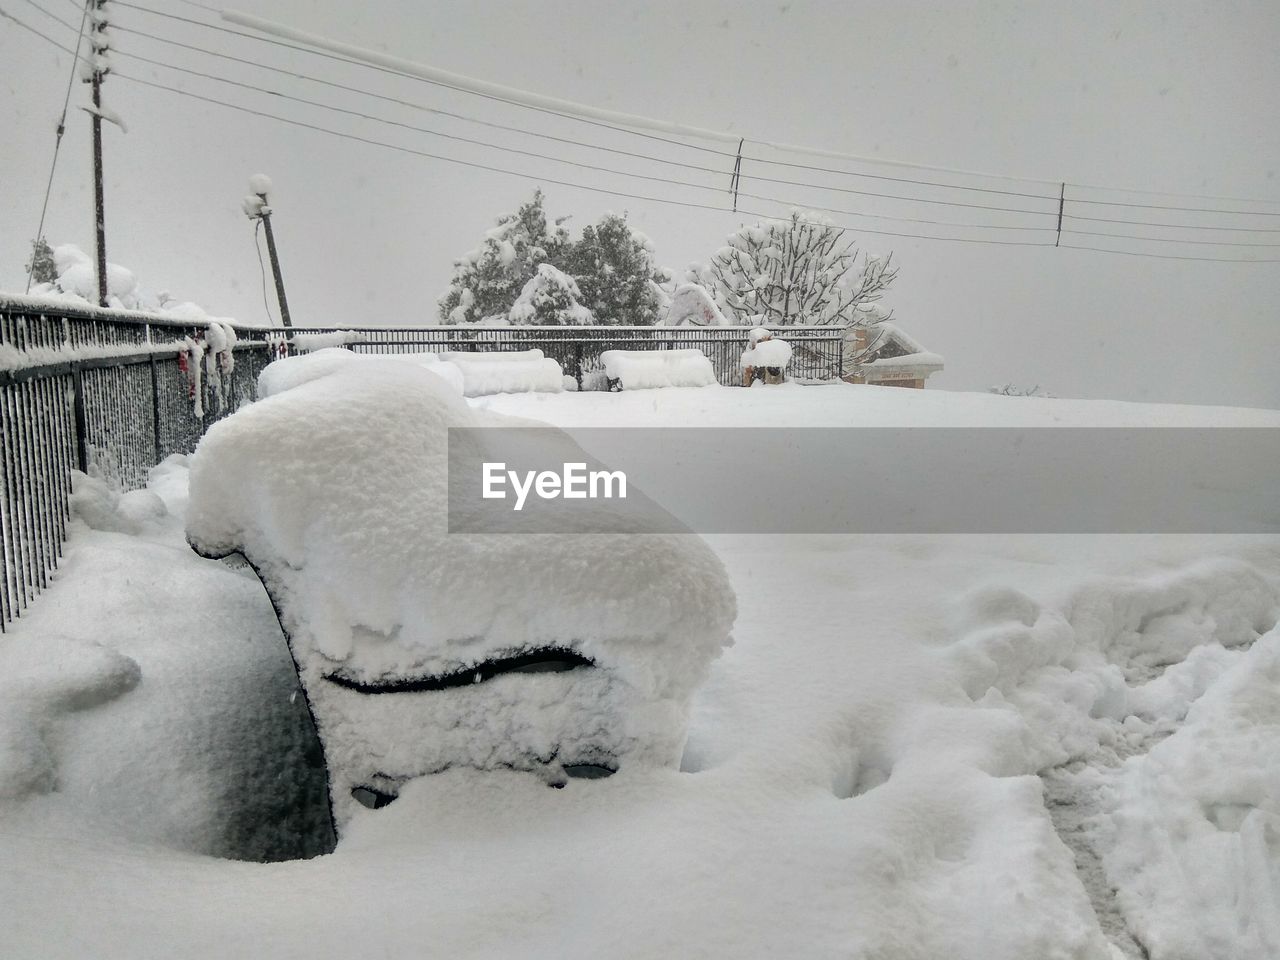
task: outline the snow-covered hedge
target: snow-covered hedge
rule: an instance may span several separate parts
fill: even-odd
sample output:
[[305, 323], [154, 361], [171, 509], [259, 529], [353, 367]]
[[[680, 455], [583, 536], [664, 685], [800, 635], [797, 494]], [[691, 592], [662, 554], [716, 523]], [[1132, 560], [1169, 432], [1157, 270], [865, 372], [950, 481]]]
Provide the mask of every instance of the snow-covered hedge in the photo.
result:
[[[556, 779], [564, 768], [587, 763], [609, 768], [679, 763], [691, 695], [728, 639], [736, 603], [720, 560], [693, 535], [551, 535], [473, 536], [448, 533], [448, 428], [525, 424], [472, 408], [426, 367], [383, 358], [343, 361], [324, 351], [271, 365], [263, 376], [265, 398], [211, 427], [192, 458], [187, 537], [198, 553], [215, 558], [241, 551], [259, 573], [275, 603], [325, 747], [335, 819], [340, 829], [358, 810], [358, 796], [394, 795], [404, 781], [453, 766], [532, 769]], [[519, 657], [591, 663], [562, 672], [510, 673], [499, 669]], [[586, 458], [566, 437], [552, 430], [539, 436], [567, 460]]]
[[699, 387], [717, 384], [714, 368], [709, 360], [699, 349], [675, 349], [671, 350], [608, 350], [600, 355], [609, 381], [617, 381], [623, 389], [637, 389], [671, 387]]
[[541, 350], [472, 353], [451, 352], [444, 355], [462, 372], [465, 396], [472, 397], [504, 393], [537, 392], [559, 392], [563, 389], [564, 373], [557, 361], [543, 357]]
[[339, 330], [328, 332], [295, 332], [290, 339], [291, 344], [296, 351], [303, 353], [313, 352], [325, 349], [341, 347], [350, 344], [359, 342], [364, 339], [364, 334], [354, 330]]
[[463, 392], [463, 375], [456, 365], [440, 360], [437, 354], [412, 353], [380, 355], [374, 354], [358, 354], [345, 349], [330, 347], [306, 355], [283, 358], [268, 365], [259, 375], [256, 394], [260, 400], [278, 394], [337, 370], [355, 366], [361, 369], [378, 369], [362, 366], [372, 361], [392, 361], [426, 369], [446, 383], [459, 395]]

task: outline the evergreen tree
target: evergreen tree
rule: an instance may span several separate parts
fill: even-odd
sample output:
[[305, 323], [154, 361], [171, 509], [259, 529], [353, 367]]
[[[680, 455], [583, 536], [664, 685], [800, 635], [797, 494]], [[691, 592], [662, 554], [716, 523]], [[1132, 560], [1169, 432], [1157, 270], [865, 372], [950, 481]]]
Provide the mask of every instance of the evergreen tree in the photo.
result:
[[625, 216], [608, 213], [595, 225], [585, 227], [579, 241], [566, 247], [560, 266], [576, 280], [581, 292], [583, 304], [591, 310], [598, 323], [608, 325], [652, 325], [660, 321], [660, 299], [652, 284], [666, 281], [668, 272], [654, 265], [652, 242], [642, 234], [632, 229]]
[[456, 261], [450, 287], [438, 302], [441, 318], [447, 323], [477, 322], [507, 315], [525, 285], [536, 273], [538, 265], [560, 259], [569, 236], [559, 220], [553, 231], [549, 231], [543, 204], [543, 194], [539, 188], [530, 201], [522, 205], [516, 213], [502, 216], [486, 234], [481, 246]]
[[574, 279], [550, 264], [544, 263], [539, 265], [535, 274], [524, 286], [509, 315], [510, 322], [519, 325], [588, 325], [594, 321], [590, 310], [581, 304], [581, 291]]
[[32, 285], [41, 284], [51, 284], [57, 282], [58, 274], [52, 250], [43, 236], [35, 240], [31, 241], [32, 251], [31, 259], [25, 267], [30, 275]]

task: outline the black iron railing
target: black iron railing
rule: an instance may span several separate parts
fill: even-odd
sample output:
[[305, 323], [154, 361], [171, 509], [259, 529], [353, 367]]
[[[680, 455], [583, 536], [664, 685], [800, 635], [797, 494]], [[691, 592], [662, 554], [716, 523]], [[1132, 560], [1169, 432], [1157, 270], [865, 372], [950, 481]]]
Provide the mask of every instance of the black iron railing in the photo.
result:
[[0, 296], [0, 557], [0, 630], [23, 612], [47, 583], [60, 558], [65, 537], [73, 468], [101, 477], [126, 490], [144, 485], [150, 468], [170, 454], [191, 452], [209, 425], [253, 397], [257, 375], [277, 351], [277, 338], [269, 331], [230, 325], [240, 339], [231, 353], [235, 365], [215, 359], [219, 376], [193, 375], [193, 367], [204, 367], [208, 324]]
[[[150, 468], [171, 454], [191, 452], [210, 425], [255, 397], [258, 373], [275, 357], [292, 351], [290, 340], [344, 332], [340, 328], [270, 329], [228, 324], [238, 339], [229, 356], [212, 353], [209, 323], [0, 295], [0, 558], [0, 630], [19, 616], [46, 585], [61, 556], [68, 518], [73, 469], [103, 478], [124, 490], [144, 486]], [[610, 349], [701, 349], [710, 359], [722, 385], [740, 384], [739, 358], [747, 345], [747, 328], [591, 327], [451, 327], [365, 328], [328, 339], [363, 353], [541, 350], [586, 389], [603, 386], [601, 354]], [[788, 375], [797, 380], [829, 381], [843, 376], [843, 330], [825, 327], [790, 327], [780, 331], [794, 348]]]
[[[748, 345], [748, 327], [633, 327], [611, 326], [571, 327], [473, 327], [449, 326], [414, 328], [363, 328], [351, 332], [359, 338], [345, 345], [358, 352], [400, 352], [491, 351], [538, 349], [561, 365], [566, 375], [572, 377], [581, 388], [603, 387], [601, 354], [607, 350], [700, 349], [710, 360], [721, 385], [741, 385], [740, 357]], [[784, 327], [776, 331], [793, 346], [793, 358], [787, 374], [796, 381], [822, 381], [838, 379], [844, 375], [844, 329], [831, 327]], [[311, 328], [306, 333], [339, 333], [339, 328]]]

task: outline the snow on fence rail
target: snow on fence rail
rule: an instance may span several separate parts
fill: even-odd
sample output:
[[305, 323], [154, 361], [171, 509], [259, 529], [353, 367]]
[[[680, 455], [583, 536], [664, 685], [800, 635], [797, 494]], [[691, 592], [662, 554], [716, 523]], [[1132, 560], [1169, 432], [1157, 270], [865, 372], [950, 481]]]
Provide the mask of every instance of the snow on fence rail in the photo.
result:
[[[700, 349], [709, 359], [722, 386], [741, 385], [740, 357], [747, 346], [750, 327], [576, 326], [483, 327], [445, 326], [413, 328], [361, 328], [358, 340], [347, 345], [355, 351], [377, 353], [405, 352], [542, 350], [545, 356], [559, 362], [566, 376], [573, 378], [581, 389], [604, 388], [604, 365], [600, 355], [609, 350]], [[845, 375], [844, 329], [827, 326], [792, 326], [780, 329], [794, 350], [788, 376], [799, 381], [837, 380]], [[341, 332], [339, 328], [308, 328], [308, 333]]]
[[276, 340], [270, 333], [214, 320], [200, 322], [26, 298], [0, 296], [0, 559], [0, 627], [17, 618], [43, 588], [61, 556], [68, 518], [72, 469], [95, 473], [127, 489], [144, 485], [149, 468], [169, 454], [191, 452], [207, 426], [252, 396], [257, 374], [270, 360]]
[[[170, 454], [191, 452], [208, 427], [255, 395], [257, 375], [273, 357], [292, 351], [288, 338], [298, 331], [101, 308], [47, 299], [0, 294], [0, 560], [0, 632], [31, 603], [60, 559], [67, 525], [72, 469], [95, 473], [128, 490], [144, 485], [149, 468]], [[539, 349], [584, 389], [605, 387], [602, 353], [609, 350], [700, 349], [708, 357], [721, 384], [739, 383], [739, 359], [747, 344], [748, 327], [446, 327], [410, 328], [307, 328], [302, 336], [340, 334], [348, 349], [371, 353], [501, 352]], [[785, 336], [795, 349], [790, 372], [794, 379], [829, 380], [843, 376], [843, 330], [827, 327], [788, 327]]]

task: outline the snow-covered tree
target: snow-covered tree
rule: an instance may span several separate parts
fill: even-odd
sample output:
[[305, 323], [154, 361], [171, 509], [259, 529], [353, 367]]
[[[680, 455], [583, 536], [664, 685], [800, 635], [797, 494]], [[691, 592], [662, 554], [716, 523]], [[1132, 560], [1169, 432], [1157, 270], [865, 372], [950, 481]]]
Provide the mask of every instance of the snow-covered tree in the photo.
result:
[[579, 240], [566, 246], [558, 266], [575, 279], [582, 293], [582, 302], [592, 311], [597, 323], [611, 325], [652, 325], [659, 321], [661, 301], [652, 285], [667, 280], [668, 272], [654, 265], [652, 242], [630, 225], [625, 216], [608, 213], [596, 224], [585, 227]]
[[557, 222], [552, 230], [548, 229], [541, 190], [537, 190], [531, 200], [520, 207], [517, 213], [500, 216], [495, 226], [487, 231], [481, 246], [455, 261], [450, 287], [438, 302], [441, 318], [447, 323], [476, 322], [507, 315], [526, 283], [534, 276], [539, 264], [559, 259], [563, 247], [568, 241], [567, 231]]
[[581, 291], [574, 279], [550, 264], [544, 263], [539, 265], [533, 277], [527, 281], [509, 313], [511, 324], [540, 325], [584, 325], [593, 323], [592, 312], [581, 304]]
[[820, 214], [793, 211], [789, 219], [763, 221], [736, 231], [712, 259], [705, 272], [716, 301], [738, 321], [770, 325], [815, 324], [849, 326], [858, 324], [869, 306], [879, 300], [898, 274], [890, 258], [861, 255], [853, 238], [846, 237], [847, 231]]
[[30, 276], [32, 284], [54, 284], [58, 278], [58, 272], [52, 249], [43, 236], [35, 240], [31, 241], [32, 251], [31, 260], [24, 266]]

